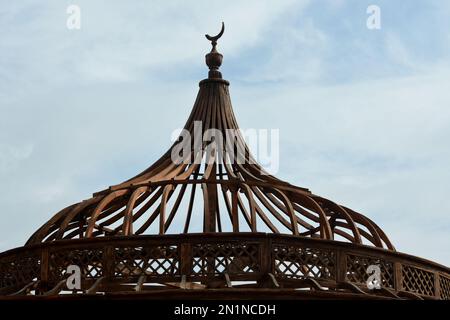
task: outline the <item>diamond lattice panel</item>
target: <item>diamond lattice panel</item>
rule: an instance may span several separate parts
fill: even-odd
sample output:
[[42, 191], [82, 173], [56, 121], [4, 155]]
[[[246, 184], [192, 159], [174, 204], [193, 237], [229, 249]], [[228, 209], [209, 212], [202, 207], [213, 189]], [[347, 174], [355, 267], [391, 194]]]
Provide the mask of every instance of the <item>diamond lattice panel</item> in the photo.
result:
[[280, 277], [291, 278], [305, 278], [326, 279], [335, 278], [335, 255], [333, 251], [319, 249], [290, 246], [282, 246], [274, 245], [273, 251], [275, 262], [275, 274]]
[[57, 281], [63, 279], [69, 265], [75, 265], [80, 267], [82, 277], [89, 279], [102, 277], [103, 273], [102, 262], [103, 250], [94, 248], [95, 249], [73, 250], [68, 251], [68, 250], [52, 252], [50, 255], [50, 279]]
[[21, 286], [30, 283], [31, 281], [40, 277], [40, 259], [35, 255], [24, 255], [18, 258], [13, 259], [0, 263], [0, 288], [9, 287]]
[[440, 278], [440, 291], [441, 299], [448, 300], [450, 300], [450, 278], [445, 277], [441, 275]]
[[258, 261], [258, 245], [246, 243], [229, 243], [225, 244], [201, 244], [193, 247], [193, 259], [192, 266], [193, 274], [198, 275], [212, 275], [225, 273], [232, 274], [238, 274], [258, 272], [260, 269]]
[[434, 274], [425, 270], [410, 266], [403, 266], [402, 274], [403, 276], [403, 288], [408, 291], [423, 295], [434, 296], [435, 287], [434, 284]]
[[179, 258], [177, 246], [170, 246], [165, 246], [136, 247], [136, 248], [129, 247], [115, 248], [115, 254], [116, 263], [115, 266], [115, 277], [129, 277], [131, 276], [145, 274], [149, 276], [176, 275], [179, 270]]
[[394, 288], [394, 270], [393, 263], [385, 261], [381, 259], [348, 254], [347, 257], [347, 270], [346, 279], [351, 282], [365, 285], [369, 277], [367, 270], [370, 265], [377, 265], [380, 269], [381, 275], [381, 286], [390, 288]]

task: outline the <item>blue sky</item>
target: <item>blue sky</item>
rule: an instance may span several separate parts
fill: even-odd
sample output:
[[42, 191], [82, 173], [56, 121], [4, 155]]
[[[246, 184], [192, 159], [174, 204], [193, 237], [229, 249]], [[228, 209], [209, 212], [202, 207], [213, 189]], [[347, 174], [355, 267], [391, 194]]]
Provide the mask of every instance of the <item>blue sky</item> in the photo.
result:
[[[202, 35], [217, 32], [223, 20], [226, 24], [226, 31], [217, 48], [225, 56], [221, 72], [231, 83], [230, 89], [236, 115], [242, 128], [280, 128], [280, 177], [366, 214], [383, 228], [399, 250], [450, 265], [450, 143], [450, 4], [443, 1], [343, 1], [133, 1], [133, 5], [125, 1], [0, 1], [0, 200], [2, 220], [0, 227], [0, 251], [23, 244], [31, 233], [61, 208], [89, 197], [94, 192], [129, 178], [148, 166], [169, 147], [171, 131], [182, 126], [190, 111], [198, 89], [198, 81], [207, 76], [204, 56], [211, 47]], [[367, 7], [372, 4], [381, 7], [381, 30], [366, 29]], [[81, 9], [81, 30], [68, 30], [66, 7], [76, 3]]]

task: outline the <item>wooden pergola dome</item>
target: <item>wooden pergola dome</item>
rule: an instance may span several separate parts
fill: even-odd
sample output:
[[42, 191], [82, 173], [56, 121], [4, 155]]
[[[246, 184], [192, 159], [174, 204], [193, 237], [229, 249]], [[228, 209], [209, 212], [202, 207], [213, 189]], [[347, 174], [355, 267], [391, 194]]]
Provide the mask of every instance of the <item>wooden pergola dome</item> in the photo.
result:
[[[360, 213], [311, 192], [305, 188], [295, 186], [266, 173], [253, 157], [240, 132], [233, 110], [229, 92], [229, 81], [223, 80], [219, 68], [223, 56], [216, 51], [215, 39], [213, 49], [205, 58], [210, 69], [209, 78], [200, 82], [198, 94], [192, 110], [184, 128], [194, 137], [195, 121], [201, 125], [201, 136], [209, 129], [220, 130], [224, 139], [223, 147], [210, 158], [205, 155], [207, 148], [206, 141], [197, 147], [188, 138], [182, 141], [190, 151], [188, 161], [177, 164], [170, 157], [180, 145], [176, 143], [157, 161], [145, 171], [126, 181], [93, 194], [92, 198], [80, 202], [63, 209], [42, 226], [29, 240], [27, 245], [63, 239], [88, 238], [106, 236], [189, 233], [193, 216], [203, 215], [203, 232], [259, 232], [286, 233], [298, 236], [332, 240], [336, 238], [356, 244], [368, 244], [381, 248], [395, 250], [385, 233], [372, 221]], [[241, 164], [229, 159], [225, 148], [228, 143], [236, 145], [237, 152], [241, 152]], [[235, 141], [228, 141], [226, 132], [229, 128], [236, 133]], [[202, 212], [197, 211], [200, 206]]]
[[[217, 41], [224, 32], [224, 26], [216, 37], [206, 36], [212, 43], [212, 51], [205, 56], [209, 70], [208, 78], [200, 82], [198, 95], [184, 129], [193, 137], [198, 136], [197, 125], [201, 122], [201, 135], [211, 128], [221, 132], [225, 140], [213, 153], [208, 152], [208, 141], [198, 144], [182, 137], [155, 163], [135, 177], [96, 193], [90, 198], [66, 207], [57, 213], [31, 236], [24, 247], [0, 255], [0, 271], [10, 275], [0, 279], [0, 287], [6, 293], [46, 295], [57, 295], [64, 291], [65, 267], [70, 264], [81, 264], [84, 276], [83, 289], [72, 293], [79, 294], [126, 292], [151, 294], [154, 289], [150, 282], [165, 286], [166, 290], [193, 289], [218, 289], [237, 290], [232, 281], [254, 281], [255, 285], [241, 287], [244, 292], [272, 290], [270, 294], [292, 294], [281, 289], [303, 288], [315, 297], [328, 296], [337, 297], [420, 298], [427, 297], [448, 298], [450, 293], [450, 281], [448, 268], [422, 259], [397, 253], [383, 230], [363, 214], [270, 175], [257, 163], [239, 132], [229, 93], [229, 82], [223, 79], [219, 69], [223, 57], [216, 49]], [[383, 290], [372, 292], [365, 289], [366, 271], [369, 264], [381, 265]], [[191, 152], [179, 163], [175, 163], [171, 156], [182, 146]], [[234, 145], [233, 149], [244, 160], [241, 164], [230, 160], [226, 145]], [[10, 271], [12, 260], [16, 265], [25, 264], [24, 275]], [[231, 141], [226, 131], [230, 129], [237, 133]], [[417, 283], [408, 281], [408, 277], [424, 279]]]

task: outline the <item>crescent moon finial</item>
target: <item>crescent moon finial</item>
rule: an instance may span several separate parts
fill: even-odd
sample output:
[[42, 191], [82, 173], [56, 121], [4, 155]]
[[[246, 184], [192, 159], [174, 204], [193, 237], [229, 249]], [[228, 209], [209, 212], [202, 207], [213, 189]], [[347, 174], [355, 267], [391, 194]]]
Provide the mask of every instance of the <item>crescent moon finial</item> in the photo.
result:
[[223, 34], [225, 30], [225, 26], [223, 21], [222, 23], [222, 26], [220, 32], [215, 36], [211, 36], [207, 34], [205, 36], [208, 40], [212, 42], [213, 46], [217, 43], [217, 41]]
[[223, 34], [225, 29], [224, 22], [222, 22], [222, 26], [220, 31], [217, 35], [213, 36], [206, 34], [205, 37], [211, 42], [212, 46], [211, 50], [205, 57], [206, 64], [209, 68], [208, 79], [221, 79], [222, 77], [221, 73], [218, 68], [221, 66], [223, 57], [216, 49], [217, 41]]

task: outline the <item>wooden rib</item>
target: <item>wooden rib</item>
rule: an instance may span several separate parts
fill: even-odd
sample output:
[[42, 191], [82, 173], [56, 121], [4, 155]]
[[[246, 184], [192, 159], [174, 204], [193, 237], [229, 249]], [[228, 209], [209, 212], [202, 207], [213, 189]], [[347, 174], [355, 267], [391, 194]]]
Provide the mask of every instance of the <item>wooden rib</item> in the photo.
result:
[[204, 209], [203, 218], [203, 232], [210, 232], [210, 231], [207, 226], [211, 225], [210, 224], [209, 217], [209, 202], [210, 200], [208, 194], [208, 189], [206, 183], [203, 183], [201, 184], [203, 196]]
[[63, 239], [71, 239], [77, 236], [79, 236], [79, 238], [81, 238], [83, 237], [85, 232], [87, 228], [87, 225], [83, 225], [85, 224], [81, 225], [78, 228], [64, 236]]
[[[109, 209], [103, 211], [99, 216], [97, 220], [99, 221], [107, 215], [109, 210], [109, 216], [120, 208], [124, 208], [121, 210], [114, 214], [109, 218], [101, 223], [99, 224], [102, 226], [108, 226], [119, 220], [123, 217], [124, 217], [127, 209], [127, 206], [129, 199], [124, 199], [121, 201], [117, 202], [117, 204], [111, 208], [111, 204]], [[152, 192], [146, 191], [143, 194], [138, 197], [134, 204], [134, 208], [140, 205], [151, 193]], [[121, 227], [113, 229], [116, 231], [122, 229]], [[151, 189], [147, 186], [141, 186], [146, 188]]]
[[[218, 185], [216, 184], [217, 178], [218, 153], [220, 157], [223, 149], [223, 132], [219, 129], [221, 125], [219, 116], [220, 112], [220, 106], [219, 95], [215, 94], [214, 97], [214, 104], [212, 110], [212, 114], [211, 125], [214, 129], [218, 129], [221, 136], [217, 137], [214, 133], [213, 157], [214, 161], [213, 164], [209, 165], [210, 169], [209, 171], [205, 172], [205, 179], [207, 179], [211, 182], [208, 185], [208, 195], [210, 196], [209, 207], [210, 225], [209, 229], [214, 232], [217, 230], [222, 233], [222, 226], [221, 226], [218, 190], [217, 191]], [[210, 151], [207, 156], [211, 157]]]
[[374, 228], [381, 239], [386, 245], [390, 250], [395, 250], [395, 248], [392, 244], [389, 239], [381, 228], [369, 218], [351, 209], [341, 206], [350, 213], [358, 216], [362, 218], [367, 221], [370, 226]]
[[237, 193], [237, 197], [239, 209], [240, 209], [244, 217], [244, 219], [247, 223], [250, 229], [252, 229], [252, 226], [250, 214], [248, 212], [239, 194], [240, 193]]
[[164, 234], [165, 232], [165, 216], [166, 208], [169, 196], [173, 191], [175, 186], [171, 185], [166, 185], [162, 196], [159, 216], [160, 214], [160, 219], [159, 234]]
[[256, 213], [255, 205], [256, 205], [255, 201], [253, 198], [253, 194], [250, 188], [247, 184], [242, 184], [243, 189], [247, 197], [249, 203], [250, 211], [251, 231], [253, 232], [257, 232]]
[[354, 221], [348, 212], [342, 208], [342, 207], [335, 203], [327, 199], [313, 195], [311, 198], [315, 199], [318, 203], [322, 202], [323, 203], [322, 207], [327, 207], [334, 212], [335, 212], [341, 215], [348, 223], [353, 234], [356, 243], [360, 244], [362, 243], [361, 238], [361, 236], [356, 226]]
[[206, 197], [207, 195], [209, 201], [205, 202], [205, 209], [207, 210], [205, 213], [205, 220], [206, 226], [205, 230], [209, 232], [215, 232], [216, 222], [217, 208], [218, 204], [217, 191], [217, 187], [216, 183], [208, 183], [205, 185], [206, 189]]
[[124, 195], [128, 193], [130, 191], [128, 190], [119, 190], [109, 194], [102, 199], [91, 215], [86, 232], [86, 233], [85, 237], [88, 238], [92, 236], [92, 234], [95, 224], [96, 220], [98, 216], [101, 212], [110, 202], [116, 198]]
[[[237, 177], [234, 173], [233, 169], [230, 167], [229, 163], [230, 161], [228, 153], [224, 152], [222, 153], [223, 159], [223, 163], [226, 171], [230, 179], [237, 179]], [[220, 112], [218, 113], [220, 117], [220, 129], [224, 130], [229, 128], [228, 124], [227, 124], [225, 108], [220, 108]], [[222, 146], [225, 148], [226, 146], [227, 145]], [[226, 140], [226, 132], [225, 135], [224, 133]]]
[[179, 192], [176, 200], [173, 207], [172, 208], [164, 227], [165, 231], [166, 233], [175, 216], [185, 193], [186, 187], [187, 189], [187, 184], [183, 184]]
[[57, 221], [66, 214], [74, 208], [84, 202], [84, 201], [67, 207], [61, 210], [57, 213], [47, 222], [32, 235], [29, 239], [26, 244], [32, 244], [41, 242], [46, 235], [48, 235], [48, 231], [54, 224]]
[[294, 210], [290, 201], [285, 194], [281, 191], [275, 188], [271, 190], [280, 197], [284, 205], [287, 209], [290, 217], [292, 228], [293, 233], [294, 235], [298, 235], [299, 231], [298, 232], [298, 227]]
[[[237, 149], [238, 153], [236, 154], [237, 158], [242, 155], [245, 160], [245, 163], [254, 163], [254, 166], [247, 166], [250, 168], [255, 168], [258, 173], [265, 172], [257, 163], [255, 159], [251, 155], [251, 153], [240, 132], [231, 106], [231, 102], [229, 96], [228, 89], [223, 87], [223, 93], [219, 96], [222, 100], [222, 105], [228, 106], [225, 108], [223, 108], [225, 112], [225, 116], [226, 126], [228, 128], [236, 129], [236, 137]], [[255, 175], [246, 169], [242, 164], [236, 163], [235, 166], [241, 174], [250, 179], [254, 181], [258, 181], [263, 182], [262, 175], [260, 174]], [[270, 177], [270, 175], [267, 176]]]
[[[333, 239], [333, 234], [332, 229], [328, 221], [326, 214], [318, 202], [308, 195], [304, 194], [300, 192], [294, 192], [292, 197], [305, 207], [312, 211], [316, 212], [318, 214], [320, 226], [320, 236], [325, 239]], [[309, 217], [309, 215], [305, 212], [300, 210], [305, 216]]]
[[135, 233], [137, 235], [139, 235], [146, 231], [150, 226], [156, 219], [159, 216], [160, 212], [161, 202], [155, 209], [146, 221]]
[[239, 232], [239, 227], [238, 208], [238, 190], [236, 189], [231, 191], [232, 199], [232, 218], [233, 232]]
[[[81, 202], [69, 212], [67, 214], [60, 226], [57, 232], [54, 236], [55, 241], [63, 238], [64, 234], [67, 230], [69, 223], [73, 222], [72, 220], [74, 219], [89, 206], [94, 204], [101, 200], [101, 197], [95, 197], [97, 198], [92, 198], [86, 201]], [[75, 221], [76, 224], [80, 221]]]
[[[328, 219], [327, 218], [326, 214], [318, 204], [317, 203], [318, 208], [313, 210], [311, 208], [311, 206], [304, 205], [304, 202], [300, 200], [296, 197], [292, 197], [292, 200], [298, 202], [292, 202], [293, 204], [294, 210], [308, 219], [320, 224], [321, 219], [320, 216], [321, 214], [323, 216], [326, 221]], [[311, 210], [311, 212], [307, 211], [308, 210], [306, 209]], [[312, 201], [316, 202], [315, 201], [311, 199]], [[320, 212], [315, 212], [318, 211]]]
[[220, 214], [220, 210], [219, 199], [216, 203], [216, 217], [218, 232], [222, 232], [222, 226]]
[[126, 236], [127, 236], [133, 233], [132, 215], [136, 200], [142, 195], [150, 188], [146, 186], [145, 186], [137, 188], [130, 197], [126, 207], [126, 210], [124, 214], [124, 221], [122, 227], [122, 233]]
[[[278, 208], [285, 214], [289, 217], [290, 215], [288, 210], [281, 200], [274, 195], [270, 193], [266, 195], [269, 200]], [[296, 215], [295, 214], [295, 219], [298, 224], [302, 226], [306, 229], [310, 231], [310, 230], [314, 229], [314, 227], [308, 223], [306, 222]], [[295, 213], [295, 203], [291, 202], [291, 203], [293, 207]]]
[[145, 212], [153, 206], [153, 205], [159, 198], [162, 194], [163, 192], [163, 188], [161, 187], [157, 187], [157, 188], [153, 190], [157, 190], [156, 191], [149, 201], [144, 204], [134, 215], [133, 213], [133, 221], [131, 222], [136, 222]]
[[262, 192], [256, 187], [251, 188], [259, 200], [273, 216], [289, 230], [292, 232], [292, 228], [290, 223], [282, 216], [277, 212], [275, 208], [271, 205]]
[[[115, 199], [114, 199], [109, 203], [107, 207], [104, 208], [97, 218], [97, 222], [110, 216], [113, 218], [117, 215], [119, 215], [124, 212], [127, 201], [127, 199], [123, 197], [119, 197]], [[119, 209], [124, 209], [120, 212]], [[130, 191], [131, 193], [131, 189], [127, 189]], [[119, 220], [121, 217], [120, 215]]]
[[[139, 195], [132, 206], [132, 210], [129, 214], [129, 218], [130, 218], [129, 224], [131, 227], [130, 234], [133, 234], [132, 226], [133, 222], [133, 210], [146, 200], [148, 199], [152, 192], [152, 188], [148, 186], [141, 186], [143, 187], [147, 187], [147, 191], [146, 191]], [[124, 222], [120, 225], [114, 228], [113, 233], [112, 231], [111, 235], [123, 234], [123, 230], [124, 229], [123, 224], [125, 224], [125, 219], [124, 217]], [[124, 213], [121, 215], [125, 217], [125, 212], [127, 210], [128, 201], [125, 207], [124, 212]]]
[[276, 233], [280, 233], [278, 229], [276, 227], [265, 214], [263, 210], [256, 204], [255, 206], [256, 212], [261, 218], [263, 221], [269, 228], [272, 232]]
[[233, 224], [233, 217], [232, 210], [229, 198], [227, 194], [226, 188], [222, 187], [222, 192], [226, 208], [226, 210], [228, 214], [231, 224]]
[[[196, 185], [197, 184], [192, 184], [191, 194], [189, 202], [187, 215], [183, 232], [186, 233], [188, 232], [190, 222], [192, 214], [193, 208], [193, 204], [195, 199]], [[194, 174], [194, 178], [197, 178], [197, 174], [199, 169], [199, 167], [196, 172]]]
[[[99, 225], [103, 227], [108, 226], [118, 221], [124, 217], [126, 210], [128, 199], [124, 198], [123, 199], [119, 198], [110, 203], [106, 209], [101, 212], [97, 219], [97, 221], [101, 221], [103, 219], [107, 218], [106, 220], [102, 221]], [[130, 193], [131, 191], [133, 189], [130, 189]]]
[[193, 203], [195, 198], [196, 184], [193, 184], [192, 186], [190, 199], [188, 209], [187, 215], [183, 232], [186, 233], [188, 232], [190, 222], [192, 214], [193, 207]]
[[341, 229], [334, 229], [334, 233], [343, 237], [348, 240], [348, 241], [353, 242], [355, 241], [354, 237], [350, 234]]

